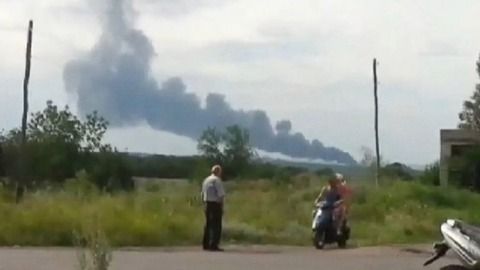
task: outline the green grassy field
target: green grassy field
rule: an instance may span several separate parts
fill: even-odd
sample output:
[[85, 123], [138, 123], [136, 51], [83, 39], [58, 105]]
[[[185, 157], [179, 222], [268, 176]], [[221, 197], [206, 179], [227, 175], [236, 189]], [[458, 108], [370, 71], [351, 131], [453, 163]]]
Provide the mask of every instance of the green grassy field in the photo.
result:
[[[200, 245], [203, 222], [202, 206], [199, 200], [199, 183], [194, 183], [179, 185], [174, 183], [150, 186], [145, 190], [122, 194], [110, 195], [100, 194], [84, 183], [71, 182], [61, 191], [44, 191], [29, 194], [21, 204], [17, 205], [12, 202], [12, 195], [6, 191], [1, 191], [0, 204], [0, 245], [57, 246], [68, 246], [73, 244], [73, 231], [89, 230], [93, 226], [98, 226], [104, 231], [113, 246], [145, 246]], [[477, 208], [480, 203], [480, 196], [466, 191], [430, 187], [419, 184], [392, 181], [378, 189], [362, 185], [355, 186], [355, 203], [352, 209], [351, 220], [353, 242], [362, 245], [425, 242], [439, 238], [439, 223], [446, 218], [459, 218], [474, 223], [480, 223], [480, 212]], [[243, 244], [273, 244], [310, 245], [312, 203], [324, 182], [319, 179], [303, 175], [288, 183], [277, 183], [265, 180], [228, 182], [226, 186], [228, 193], [224, 223], [224, 242]]]

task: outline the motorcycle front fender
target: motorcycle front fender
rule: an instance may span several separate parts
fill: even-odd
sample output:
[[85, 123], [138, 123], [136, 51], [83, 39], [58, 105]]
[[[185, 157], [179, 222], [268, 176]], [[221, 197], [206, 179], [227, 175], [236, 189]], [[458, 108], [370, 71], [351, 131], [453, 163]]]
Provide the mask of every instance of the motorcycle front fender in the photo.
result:
[[314, 214], [314, 217], [312, 223], [312, 229], [314, 232], [317, 228], [321, 217], [323, 212], [322, 211], [321, 209], [317, 209]]

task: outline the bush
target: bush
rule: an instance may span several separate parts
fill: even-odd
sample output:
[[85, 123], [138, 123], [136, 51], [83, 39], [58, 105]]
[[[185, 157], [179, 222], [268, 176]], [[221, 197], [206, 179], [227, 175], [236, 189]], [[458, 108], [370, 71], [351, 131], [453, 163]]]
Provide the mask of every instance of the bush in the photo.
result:
[[117, 190], [133, 190], [134, 186], [134, 182], [132, 176], [132, 171], [121, 154], [113, 152], [103, 152], [97, 154], [91, 159], [93, 164], [90, 165], [87, 170], [92, 180], [100, 190], [111, 192]]
[[403, 164], [399, 163], [392, 163], [387, 165], [381, 169], [381, 174], [383, 177], [390, 178], [398, 179], [406, 181], [410, 181], [413, 180], [412, 169]]
[[67, 193], [79, 198], [84, 198], [99, 194], [99, 190], [93, 183], [86, 171], [82, 170], [76, 174], [76, 178], [68, 179], [64, 185], [64, 189]]

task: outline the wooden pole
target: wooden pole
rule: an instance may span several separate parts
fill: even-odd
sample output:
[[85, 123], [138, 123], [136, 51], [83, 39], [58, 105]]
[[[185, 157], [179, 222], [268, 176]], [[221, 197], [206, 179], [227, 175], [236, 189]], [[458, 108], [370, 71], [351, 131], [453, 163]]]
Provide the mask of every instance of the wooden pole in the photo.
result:
[[374, 92], [375, 114], [375, 132], [376, 154], [376, 163], [375, 180], [375, 184], [377, 188], [379, 184], [379, 180], [380, 160], [380, 153], [379, 142], [378, 121], [378, 102], [377, 81], [377, 61], [375, 57], [373, 60], [373, 65], [374, 87]]
[[26, 141], [26, 130], [27, 126], [28, 108], [28, 85], [30, 77], [31, 58], [32, 36], [33, 26], [33, 22], [31, 19], [29, 22], [28, 31], [28, 35], [26, 51], [26, 59], [25, 74], [23, 84], [23, 105], [22, 128], [22, 144], [25, 145]]
[[32, 38], [33, 26], [33, 21], [29, 20], [28, 31], [26, 51], [26, 57], [25, 74], [23, 84], [23, 106], [22, 125], [21, 134], [22, 138], [21, 151], [21, 178], [18, 184], [17, 182], [16, 195], [16, 202], [18, 203], [21, 199], [23, 197], [24, 187], [26, 180], [26, 144], [27, 140], [26, 135], [27, 126], [28, 110], [29, 106], [28, 101], [28, 86], [30, 77], [31, 61]]

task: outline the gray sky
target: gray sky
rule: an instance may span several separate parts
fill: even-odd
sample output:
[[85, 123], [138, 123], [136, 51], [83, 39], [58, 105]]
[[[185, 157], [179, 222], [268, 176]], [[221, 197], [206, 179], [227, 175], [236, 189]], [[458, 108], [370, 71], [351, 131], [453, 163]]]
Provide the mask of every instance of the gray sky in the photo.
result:
[[[412, 163], [427, 163], [437, 159], [439, 149], [439, 128], [455, 128], [463, 100], [470, 96], [478, 79], [474, 67], [480, 51], [480, 25], [477, 20], [480, 9], [480, 2], [475, 0], [453, 1], [430, 0], [416, 1], [356, 0], [268, 1], [246, 0], [134, 0], [138, 26], [151, 38], [157, 54], [153, 67], [154, 76], [160, 81], [172, 76], [181, 76], [189, 90], [203, 98], [210, 92], [222, 93], [235, 109], [264, 109], [273, 121], [290, 118], [294, 129], [303, 132], [308, 139], [317, 138], [326, 145], [340, 148], [359, 158], [362, 145], [373, 148], [372, 58], [379, 59], [381, 146], [385, 160]], [[95, 1], [61, 0], [0, 0], [0, 128], [8, 129], [20, 124], [25, 41], [28, 18], [34, 19], [34, 41], [30, 99], [32, 110], [42, 109], [48, 98], [60, 105], [69, 104], [75, 108], [75, 97], [67, 95], [64, 89], [62, 74], [65, 63], [86, 53], [96, 41], [100, 32], [97, 15], [89, 5]], [[121, 149], [174, 154], [195, 153], [195, 141], [151, 129], [145, 126], [110, 130], [107, 139]]]

